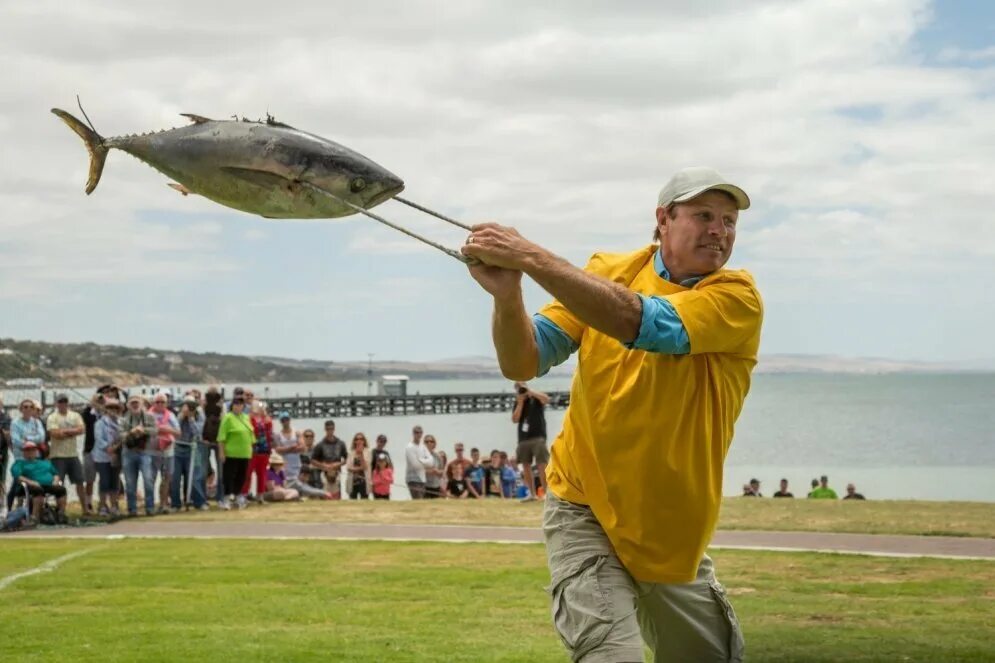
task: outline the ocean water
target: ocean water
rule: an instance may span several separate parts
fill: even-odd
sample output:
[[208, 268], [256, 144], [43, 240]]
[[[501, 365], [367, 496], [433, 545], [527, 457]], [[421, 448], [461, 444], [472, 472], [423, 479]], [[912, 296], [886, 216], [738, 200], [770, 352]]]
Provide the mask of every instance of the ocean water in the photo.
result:
[[[724, 494], [737, 496], [749, 478], [759, 478], [765, 496], [775, 492], [779, 478], [787, 478], [795, 495], [805, 495], [810, 479], [826, 473], [839, 494], [850, 481], [869, 499], [967, 500], [995, 502], [995, 374], [954, 374], [931, 375], [756, 374], [725, 465]], [[450, 455], [457, 440], [486, 454], [493, 448], [513, 453], [517, 437], [508, 412], [479, 414], [343, 418], [337, 420], [337, 435], [348, 442], [360, 430], [371, 440], [381, 432], [389, 437], [388, 447], [403, 478], [403, 449], [416, 422], [439, 440], [440, 448]], [[299, 395], [367, 394], [366, 381], [331, 383], [279, 383], [251, 385], [258, 397]], [[475, 393], [511, 390], [510, 382], [486, 378], [482, 380], [412, 380], [408, 386], [409, 393]], [[535, 388], [549, 391], [569, 389], [569, 378], [544, 378], [531, 383]], [[562, 425], [563, 411], [546, 412], [551, 438]], [[314, 428], [321, 436], [321, 420], [300, 420], [294, 426]], [[407, 498], [405, 489], [395, 488], [396, 498]]]

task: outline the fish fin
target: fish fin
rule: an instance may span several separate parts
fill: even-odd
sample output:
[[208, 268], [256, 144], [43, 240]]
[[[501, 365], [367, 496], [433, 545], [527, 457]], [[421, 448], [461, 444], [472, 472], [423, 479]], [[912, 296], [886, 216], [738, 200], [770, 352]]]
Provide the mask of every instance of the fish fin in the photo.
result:
[[292, 129], [296, 128], [289, 125], [279, 121], [273, 116], [267, 113], [266, 122], [267, 125], [272, 126], [285, 128]]
[[50, 111], [56, 115], [72, 129], [84, 142], [90, 158], [88, 178], [85, 191], [88, 195], [93, 192], [99, 182], [109, 149], [105, 145], [102, 137], [75, 117], [64, 110], [54, 108]]
[[181, 116], [186, 117], [191, 120], [195, 124], [200, 124], [209, 122], [214, 121], [209, 118], [195, 114], [189, 113], [180, 113]]
[[224, 166], [220, 169], [231, 175], [257, 186], [265, 188], [281, 188], [295, 193], [301, 189], [299, 182], [292, 180], [270, 172], [244, 168]]
[[194, 193], [185, 186], [181, 184], [175, 183], [168, 183], [169, 187], [179, 192], [184, 196], [190, 195], [190, 194]]

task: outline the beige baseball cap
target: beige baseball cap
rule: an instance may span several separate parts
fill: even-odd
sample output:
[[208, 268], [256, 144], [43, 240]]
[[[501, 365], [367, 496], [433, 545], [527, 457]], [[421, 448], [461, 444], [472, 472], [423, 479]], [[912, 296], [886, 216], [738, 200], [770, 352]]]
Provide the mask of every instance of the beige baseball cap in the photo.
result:
[[745, 191], [730, 182], [717, 171], [708, 167], [690, 167], [677, 171], [661, 190], [658, 197], [658, 207], [666, 207], [673, 203], [686, 202], [710, 190], [719, 190], [729, 193], [736, 201], [738, 209], [743, 210], [750, 208], [750, 200]]

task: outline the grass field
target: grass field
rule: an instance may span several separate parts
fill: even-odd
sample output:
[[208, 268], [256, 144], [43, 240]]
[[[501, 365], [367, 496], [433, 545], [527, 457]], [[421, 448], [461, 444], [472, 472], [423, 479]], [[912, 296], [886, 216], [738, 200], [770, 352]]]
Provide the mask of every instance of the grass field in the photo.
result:
[[[548, 580], [542, 546], [532, 545], [236, 540], [123, 540], [102, 542], [7, 539], [0, 544], [0, 655], [4, 661], [71, 660], [77, 663], [92, 661], [520, 661], [529, 663], [568, 660], [552, 630], [543, 586]], [[812, 662], [827, 661], [995, 661], [995, 562], [896, 559], [800, 553], [716, 551], [718, 574], [729, 590], [743, 626], [749, 661]], [[80, 549], [88, 551], [50, 572], [23, 577], [4, 587], [4, 578]]]
[[[744, 529], [995, 537], [995, 504], [968, 502], [871, 501], [864, 502], [809, 500], [786, 500], [729, 498], [723, 502], [719, 529]], [[512, 500], [427, 500], [423, 501], [361, 502], [310, 502], [265, 505], [238, 512], [210, 512], [173, 515], [171, 519], [280, 521], [303, 522], [329, 522], [416, 523], [519, 526], [539, 526], [541, 519], [541, 503], [522, 504]]]

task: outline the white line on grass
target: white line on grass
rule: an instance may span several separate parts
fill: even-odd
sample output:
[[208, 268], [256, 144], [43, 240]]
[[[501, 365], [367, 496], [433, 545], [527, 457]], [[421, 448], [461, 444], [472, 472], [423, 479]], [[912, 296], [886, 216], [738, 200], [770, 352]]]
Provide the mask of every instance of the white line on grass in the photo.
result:
[[22, 578], [42, 573], [50, 572], [54, 570], [64, 563], [73, 559], [92, 552], [98, 548], [91, 548], [70, 553], [48, 561], [34, 568], [18, 573], [10, 575], [0, 579], [0, 590], [3, 590], [18, 580]]

